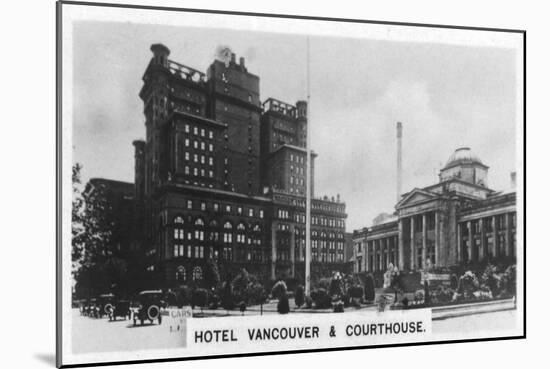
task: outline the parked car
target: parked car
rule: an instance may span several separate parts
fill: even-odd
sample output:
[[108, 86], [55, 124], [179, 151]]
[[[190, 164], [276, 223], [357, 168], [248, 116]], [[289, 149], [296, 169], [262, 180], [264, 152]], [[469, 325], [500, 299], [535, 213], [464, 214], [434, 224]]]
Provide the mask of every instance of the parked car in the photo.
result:
[[109, 316], [112, 309], [113, 309], [113, 305], [115, 300], [115, 296], [112, 294], [102, 294], [97, 298], [97, 302], [94, 311], [93, 316], [97, 318], [101, 318], [104, 316]]
[[113, 306], [109, 314], [109, 320], [116, 320], [118, 316], [119, 317], [123, 317], [126, 321], [126, 318], [131, 319], [131, 315], [130, 302], [127, 300], [118, 300]]
[[161, 312], [161, 307], [164, 303], [163, 299], [162, 301], [163, 294], [161, 290], [151, 290], [147, 291], [143, 291], [139, 293], [136, 299], [137, 301], [137, 305], [133, 311], [133, 324], [136, 325], [139, 319], [141, 325], [143, 325], [144, 321], [149, 320], [152, 324], [156, 319], [160, 325], [162, 321]]

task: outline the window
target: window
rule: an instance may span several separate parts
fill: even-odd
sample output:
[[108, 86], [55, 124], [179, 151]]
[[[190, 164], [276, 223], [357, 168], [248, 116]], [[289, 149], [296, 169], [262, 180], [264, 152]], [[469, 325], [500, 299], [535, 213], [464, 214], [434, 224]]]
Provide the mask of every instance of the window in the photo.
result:
[[242, 215], [242, 207], [238, 206], [240, 207], [237, 207], [237, 213], [238, 215]]
[[264, 212], [265, 211], [261, 210], [259, 212], [259, 217], [262, 218], [264, 217]]
[[187, 200], [187, 209], [191, 209], [193, 208], [193, 204], [192, 200]]
[[209, 132], [209, 138], [212, 139], [213, 139], [213, 132], [211, 129]]
[[214, 174], [212, 170], [209, 170], [209, 177], [212, 178], [214, 177]]
[[174, 220], [174, 239], [179, 240], [183, 240], [184, 238], [184, 232], [183, 227], [184, 221], [182, 217], [181, 216], [177, 216]]
[[198, 127], [195, 126], [193, 129], [193, 134], [196, 135], [198, 134]]
[[198, 161], [198, 156], [199, 155], [195, 154], [193, 156], [193, 160], [196, 164]]
[[205, 202], [201, 202], [201, 210], [204, 211], [206, 210], [206, 204]]
[[209, 144], [209, 151], [211, 152], [215, 151], [213, 149], [213, 144]]
[[225, 213], [230, 213], [231, 211], [231, 205], [226, 205], [225, 211], [227, 212]]
[[198, 168], [194, 168], [193, 171], [194, 176], [198, 176]]
[[214, 203], [213, 206], [214, 211], [219, 211], [219, 205], [218, 203]]
[[185, 160], [189, 160], [190, 159], [190, 155], [189, 152], [185, 152]]
[[201, 149], [201, 150], [205, 150], [205, 142], [201, 141], [200, 145]]
[[185, 267], [184, 267], [180, 265], [180, 266], [177, 267], [176, 272], [176, 280], [184, 282], [186, 279], [186, 274]]
[[201, 136], [204, 137], [205, 137], [205, 129], [201, 129]]
[[201, 280], [202, 278], [202, 271], [201, 267], [197, 266], [193, 269], [193, 280]]
[[194, 140], [193, 145], [195, 149], [198, 149], [198, 141]]
[[185, 132], [188, 133], [190, 132], [190, 129], [189, 124], [185, 124]]
[[185, 146], [188, 147], [189, 147], [190, 143], [189, 139], [187, 137], [185, 140]]
[[254, 215], [254, 210], [253, 208], [249, 208], [248, 216], [251, 217], [255, 216]]
[[188, 175], [190, 174], [190, 170], [189, 166], [185, 166], [185, 167], [184, 171], [185, 169], [185, 174]]
[[213, 157], [209, 157], [208, 160], [209, 165], [212, 166], [213, 166]]

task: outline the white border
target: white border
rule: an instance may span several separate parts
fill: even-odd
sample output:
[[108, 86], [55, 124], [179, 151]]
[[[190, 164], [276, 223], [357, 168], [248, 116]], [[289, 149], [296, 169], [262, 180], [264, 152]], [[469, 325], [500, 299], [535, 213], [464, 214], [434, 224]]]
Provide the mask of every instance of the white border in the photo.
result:
[[[119, 361], [170, 358], [182, 356], [200, 356], [201, 352], [193, 352], [188, 349], [182, 350], [151, 350], [136, 352], [99, 353], [76, 355], [71, 354], [71, 284], [66, 282], [71, 280], [71, 254], [70, 250], [71, 228], [71, 183], [72, 149], [72, 23], [76, 21], [93, 20], [143, 23], [165, 25], [225, 28], [239, 30], [247, 30], [321, 36], [350, 37], [391, 40], [396, 41], [432, 42], [459, 45], [495, 46], [522, 50], [522, 35], [502, 32], [383, 25], [375, 24], [330, 22], [313, 20], [299, 20], [280, 18], [260, 18], [219, 14], [209, 14], [82, 6], [63, 5], [63, 110], [63, 137], [62, 146], [63, 150], [62, 167], [64, 175], [62, 181], [63, 189], [62, 238], [64, 247], [62, 249], [63, 267], [62, 273], [63, 329], [63, 364], [70, 364], [106, 361]], [[518, 328], [523, 326], [523, 167], [523, 54], [518, 52], [517, 74], [518, 78], [517, 123], [517, 166], [518, 188], [517, 208], [518, 292]], [[481, 333], [474, 338], [487, 338], [486, 333]], [[438, 335], [434, 340], [446, 339]], [[522, 334], [521, 328], [514, 335]]]

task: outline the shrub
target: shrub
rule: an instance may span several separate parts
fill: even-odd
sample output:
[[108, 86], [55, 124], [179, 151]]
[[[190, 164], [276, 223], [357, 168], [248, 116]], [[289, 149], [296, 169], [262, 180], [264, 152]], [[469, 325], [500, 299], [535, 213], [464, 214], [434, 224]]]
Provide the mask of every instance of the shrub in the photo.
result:
[[472, 298], [475, 291], [479, 290], [479, 283], [477, 278], [472, 271], [466, 271], [463, 276], [460, 277], [457, 292], [462, 295], [466, 298]]
[[415, 304], [424, 303], [425, 297], [425, 292], [422, 290], [417, 290], [414, 295], [414, 302]]
[[375, 297], [375, 282], [373, 277], [372, 274], [368, 274], [365, 280], [365, 285], [364, 289], [365, 293], [365, 299], [370, 302], [374, 301]]
[[232, 310], [234, 307], [234, 303], [232, 289], [231, 283], [227, 282], [226, 282], [222, 291], [221, 302], [223, 308], [227, 310]]
[[189, 287], [185, 286], [178, 291], [177, 296], [177, 306], [179, 307], [191, 305], [192, 299], [192, 291]]
[[287, 292], [287, 288], [286, 284], [283, 280], [279, 280], [281, 281], [276, 282], [272, 288], [271, 293], [272, 297], [278, 299], [279, 299], [283, 296], [285, 296], [286, 298]]
[[364, 292], [363, 288], [360, 285], [356, 285], [349, 288], [348, 291], [349, 296], [353, 299], [360, 299], [363, 297], [364, 293]]
[[442, 285], [440, 285], [436, 290], [431, 292], [431, 298], [433, 303], [441, 302], [445, 303], [453, 300], [454, 294], [453, 290], [449, 288]]
[[507, 268], [503, 274], [500, 282], [501, 286], [501, 290], [500, 295], [503, 296], [516, 296], [516, 266], [512, 265]]
[[289, 302], [288, 298], [285, 293], [284, 295], [281, 296], [278, 303], [277, 308], [278, 313], [282, 314], [286, 314], [289, 313], [290, 309], [289, 306]]
[[220, 299], [218, 295], [216, 294], [212, 294], [209, 299], [209, 308], [214, 310], [218, 309], [220, 303]]
[[344, 312], [344, 303], [341, 301], [337, 301], [334, 305], [334, 312], [339, 313]]
[[311, 297], [310, 296], [306, 296], [305, 299], [305, 305], [307, 309], [311, 309], [313, 306], [313, 301]]
[[481, 277], [481, 287], [490, 290], [493, 295], [497, 293], [497, 289], [499, 286], [500, 277], [497, 273], [496, 267], [490, 264], [488, 264], [485, 269]]
[[336, 299], [341, 299], [344, 294], [344, 282], [342, 278], [339, 273], [335, 273], [332, 278], [330, 282], [329, 291], [330, 296], [334, 297]]
[[318, 282], [318, 288], [321, 288], [327, 290], [329, 289], [331, 282], [331, 278], [320, 278]]
[[241, 301], [239, 304], [239, 309], [242, 315], [244, 315], [244, 313], [246, 310], [247, 305], [246, 304], [244, 301]]
[[331, 299], [329, 295], [326, 290], [322, 288], [319, 288], [311, 292], [311, 297], [314, 303], [316, 309], [324, 309], [329, 308], [332, 306]]
[[295, 292], [295, 303], [297, 307], [301, 307], [304, 303], [304, 299], [305, 297], [304, 292], [304, 288], [302, 285], [298, 285]]
[[206, 289], [198, 288], [193, 292], [192, 299], [192, 309], [196, 306], [200, 307], [202, 311], [202, 308], [208, 305], [208, 292]]
[[255, 282], [256, 283], [252, 283], [248, 286], [247, 293], [248, 299], [247, 303], [250, 304], [259, 304], [264, 303], [266, 299], [266, 295], [265, 290], [262, 284]]

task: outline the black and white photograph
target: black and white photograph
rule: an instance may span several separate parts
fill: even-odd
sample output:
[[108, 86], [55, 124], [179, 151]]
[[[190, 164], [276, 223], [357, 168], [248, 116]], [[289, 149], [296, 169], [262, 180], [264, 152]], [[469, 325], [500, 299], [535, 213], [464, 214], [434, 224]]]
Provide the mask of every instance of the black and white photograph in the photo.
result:
[[300, 352], [525, 337], [524, 133], [524, 32], [520, 30], [475, 29], [378, 22], [188, 10], [168, 10], [58, 3], [59, 139], [60, 236], [58, 244], [58, 366]]

